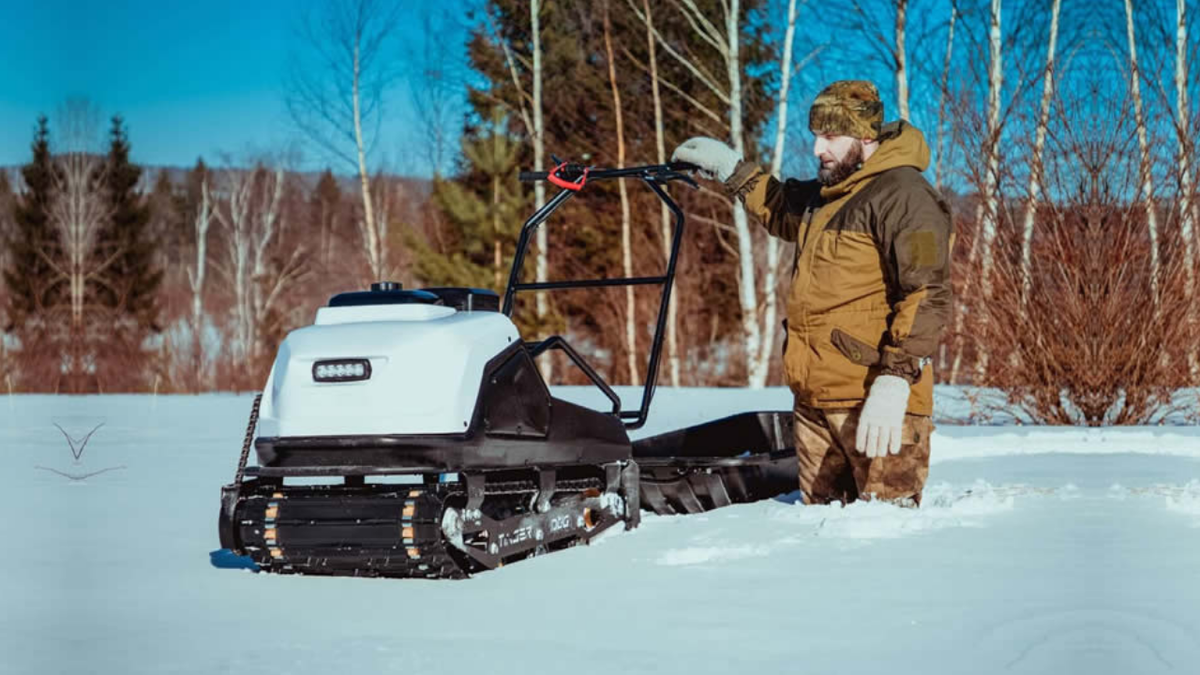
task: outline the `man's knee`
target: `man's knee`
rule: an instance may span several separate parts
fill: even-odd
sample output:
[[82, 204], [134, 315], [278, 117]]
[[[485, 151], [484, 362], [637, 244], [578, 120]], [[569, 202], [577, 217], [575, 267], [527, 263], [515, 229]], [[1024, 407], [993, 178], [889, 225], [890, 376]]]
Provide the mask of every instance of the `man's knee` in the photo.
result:
[[888, 501], [904, 506], [919, 506], [922, 491], [928, 475], [930, 454], [930, 436], [933, 426], [928, 416], [906, 415], [904, 432], [904, 441], [899, 454], [871, 459], [865, 483], [860, 491], [864, 495], [872, 495], [875, 499]]

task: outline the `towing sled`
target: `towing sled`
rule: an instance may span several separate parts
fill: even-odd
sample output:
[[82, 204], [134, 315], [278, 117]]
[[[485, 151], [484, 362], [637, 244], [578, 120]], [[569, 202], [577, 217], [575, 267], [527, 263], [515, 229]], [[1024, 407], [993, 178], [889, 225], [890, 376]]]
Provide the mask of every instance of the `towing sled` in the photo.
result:
[[[219, 528], [220, 545], [267, 572], [460, 579], [520, 559], [586, 543], [612, 527], [636, 528], [642, 507], [660, 514], [693, 513], [793, 491], [797, 473], [789, 411], [747, 413], [634, 441], [628, 433], [645, 425], [654, 391], [671, 290], [684, 229], [684, 213], [661, 187], [674, 180], [696, 186], [684, 172], [695, 167], [675, 163], [605, 171], [561, 163], [551, 172], [521, 172], [521, 180], [548, 180], [563, 189], [528, 219], [521, 230], [503, 302], [493, 291], [465, 288], [403, 289], [398, 283], [378, 282], [369, 290], [337, 294], [317, 312], [314, 324], [291, 332], [282, 343], [262, 393], [254, 401], [234, 481], [222, 488]], [[661, 276], [522, 283], [521, 271], [532, 234], [556, 209], [594, 180], [639, 179], [673, 212], [675, 227], [665, 273]], [[661, 299], [639, 408], [625, 411], [617, 394], [562, 336], [524, 341], [511, 318], [518, 293], [628, 285], [660, 285]], [[561, 350], [610, 401], [611, 410], [595, 410], [552, 397], [534, 361], [551, 349]], [[258, 464], [248, 465], [252, 447]]]

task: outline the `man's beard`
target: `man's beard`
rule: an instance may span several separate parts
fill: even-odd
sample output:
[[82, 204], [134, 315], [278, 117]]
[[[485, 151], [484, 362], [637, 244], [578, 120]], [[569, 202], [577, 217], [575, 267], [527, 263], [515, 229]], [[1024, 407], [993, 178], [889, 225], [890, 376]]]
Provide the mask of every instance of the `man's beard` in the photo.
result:
[[840, 183], [860, 168], [863, 161], [863, 147], [861, 141], [855, 139], [847, 154], [842, 160], [827, 168], [823, 163], [818, 170], [818, 181], [825, 186], [831, 186]]

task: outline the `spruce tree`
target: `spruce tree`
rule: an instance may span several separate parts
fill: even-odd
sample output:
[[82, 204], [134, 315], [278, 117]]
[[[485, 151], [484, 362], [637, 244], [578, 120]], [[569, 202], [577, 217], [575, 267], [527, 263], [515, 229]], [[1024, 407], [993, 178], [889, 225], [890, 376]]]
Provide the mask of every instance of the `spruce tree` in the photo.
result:
[[46, 116], [40, 116], [33, 141], [31, 162], [20, 169], [25, 189], [14, 199], [12, 217], [13, 232], [8, 242], [8, 263], [3, 273], [8, 299], [8, 324], [4, 329], [21, 337], [25, 329], [37, 324], [44, 325], [50, 320], [49, 314], [61, 304], [65, 296], [64, 278], [51, 267], [50, 261], [62, 261], [62, 247], [52, 228], [50, 212], [57, 173], [51, 154], [48, 123]]
[[110, 143], [104, 174], [104, 185], [111, 216], [102, 234], [100, 248], [112, 262], [101, 272], [107, 283], [100, 286], [99, 299], [101, 305], [115, 311], [118, 315], [132, 319], [139, 330], [158, 332], [158, 294], [163, 272], [154, 266], [155, 244], [149, 236], [150, 208], [137, 189], [142, 169], [130, 161], [130, 146], [121, 117], [114, 116], [110, 132]]
[[418, 249], [415, 265], [417, 276], [432, 284], [477, 287], [503, 291], [516, 240], [528, 203], [516, 179], [520, 146], [508, 131], [506, 120], [498, 109], [493, 109], [489, 124], [465, 135], [461, 141], [462, 152], [473, 173], [469, 182], [447, 181], [434, 177], [433, 198], [450, 223], [452, 244], [443, 252], [435, 251], [426, 242], [414, 240], [410, 244]]

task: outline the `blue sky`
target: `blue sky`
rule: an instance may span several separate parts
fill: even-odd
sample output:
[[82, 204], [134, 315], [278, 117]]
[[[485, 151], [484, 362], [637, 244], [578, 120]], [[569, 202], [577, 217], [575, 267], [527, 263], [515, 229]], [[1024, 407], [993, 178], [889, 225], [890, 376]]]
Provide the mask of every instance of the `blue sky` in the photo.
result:
[[[297, 137], [284, 107], [282, 93], [297, 2], [210, 0], [196, 3], [131, 0], [108, 2], [45, 0], [37, 3], [0, 0], [0, 166], [26, 162], [36, 116], [44, 112], [52, 118], [57, 107], [69, 97], [86, 97], [97, 104], [105, 118], [119, 112], [128, 122], [135, 161], [153, 165], [189, 165], [202, 155], [209, 163], [219, 160], [219, 153], [278, 149]], [[409, 110], [401, 87], [390, 108], [387, 127], [404, 129]], [[405, 20], [403, 40], [409, 44], [421, 37], [418, 23]], [[383, 140], [383, 155], [396, 155], [398, 139]], [[309, 150], [305, 165], [322, 164]]]

